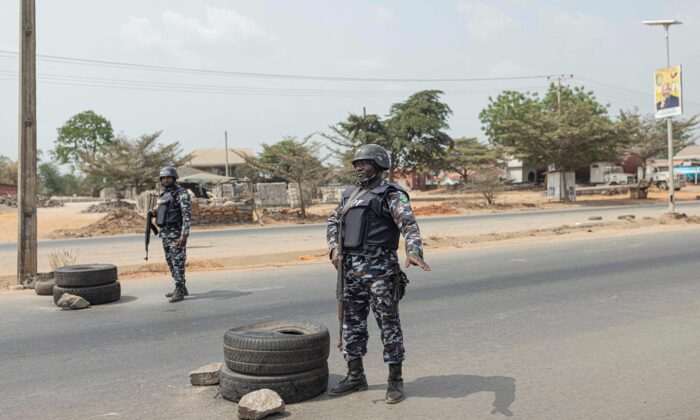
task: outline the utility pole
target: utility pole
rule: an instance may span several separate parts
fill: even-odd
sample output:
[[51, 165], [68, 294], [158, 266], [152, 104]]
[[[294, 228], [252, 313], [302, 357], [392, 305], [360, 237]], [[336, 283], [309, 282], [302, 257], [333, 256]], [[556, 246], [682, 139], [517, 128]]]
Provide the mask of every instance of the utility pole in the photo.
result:
[[[668, 182], [669, 192], [669, 213], [675, 213], [675, 189], [674, 162], [672, 122], [671, 117], [667, 117], [667, 142], [668, 156], [669, 178]], [[670, 25], [679, 24], [683, 23], [676, 20], [660, 20], [658, 21], [644, 21], [641, 23], [651, 26], [657, 26], [662, 25], [664, 28], [666, 55], [666, 68], [670, 67], [669, 29]]]
[[555, 76], [548, 76], [547, 78], [548, 80], [557, 79], [557, 97], [558, 113], [561, 113], [561, 81], [564, 80], [573, 79], [574, 75], [572, 74], [567, 75], [561, 74], [563, 75]]
[[19, 147], [18, 170], [18, 245], [17, 278], [19, 284], [26, 284], [37, 272], [37, 225], [36, 202], [37, 171], [36, 126], [36, 49], [35, 26], [35, 0], [21, 0], [20, 9], [20, 34], [19, 81], [20, 94], [19, 101]]
[[229, 178], [229, 166], [228, 153], [229, 155], [228, 142], [227, 132], [225, 129], [225, 176]]

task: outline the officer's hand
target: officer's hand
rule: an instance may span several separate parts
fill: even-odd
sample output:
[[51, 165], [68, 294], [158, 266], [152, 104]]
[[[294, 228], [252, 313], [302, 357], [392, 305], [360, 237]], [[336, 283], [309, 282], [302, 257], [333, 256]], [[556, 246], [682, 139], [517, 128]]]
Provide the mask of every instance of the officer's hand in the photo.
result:
[[425, 271], [430, 271], [431, 269], [429, 265], [417, 254], [408, 254], [405, 265], [407, 267], [414, 265], [412, 266], [417, 266], [424, 270]]
[[180, 236], [180, 238], [179, 238], [176, 246], [179, 248], [185, 248], [187, 244], [187, 242], [188, 236]]
[[334, 248], [331, 252], [331, 261], [335, 268], [338, 269], [339, 259], [337, 248]]

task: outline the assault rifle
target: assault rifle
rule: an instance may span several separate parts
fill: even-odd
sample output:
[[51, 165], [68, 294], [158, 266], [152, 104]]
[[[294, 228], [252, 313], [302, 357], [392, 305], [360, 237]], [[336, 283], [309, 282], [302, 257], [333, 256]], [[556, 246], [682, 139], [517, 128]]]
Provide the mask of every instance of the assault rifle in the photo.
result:
[[145, 260], [148, 260], [148, 249], [150, 241], [151, 231], [153, 231], [154, 235], [158, 235], [158, 230], [156, 226], [152, 223], [152, 219], [156, 216], [152, 210], [155, 205], [156, 200], [154, 195], [148, 195], [146, 198], [146, 206], [149, 210], [148, 209], [146, 217], [145, 236]]

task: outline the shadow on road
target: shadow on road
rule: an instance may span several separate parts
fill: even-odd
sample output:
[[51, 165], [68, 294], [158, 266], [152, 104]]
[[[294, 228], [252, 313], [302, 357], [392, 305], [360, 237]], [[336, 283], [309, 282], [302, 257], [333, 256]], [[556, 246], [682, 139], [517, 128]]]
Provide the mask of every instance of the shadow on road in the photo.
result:
[[500, 413], [509, 417], [514, 416], [509, 407], [515, 400], [515, 379], [511, 377], [499, 376], [492, 376], [488, 377], [471, 375], [445, 375], [441, 376], [426, 376], [405, 384], [407, 398], [415, 397], [432, 398], [461, 398], [479, 392], [493, 392], [495, 396], [492, 414]]
[[186, 300], [208, 299], [219, 300], [224, 300], [244, 296], [251, 295], [253, 292], [248, 292], [233, 290], [214, 290], [203, 293], [193, 293], [188, 296]]

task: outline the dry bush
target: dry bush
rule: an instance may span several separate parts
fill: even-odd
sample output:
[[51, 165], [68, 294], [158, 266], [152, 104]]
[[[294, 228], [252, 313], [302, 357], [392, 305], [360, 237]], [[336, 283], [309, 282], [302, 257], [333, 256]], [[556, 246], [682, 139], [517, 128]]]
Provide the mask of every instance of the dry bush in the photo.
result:
[[61, 250], [54, 250], [49, 253], [49, 260], [52, 271], [56, 272], [56, 269], [62, 267], [75, 264], [77, 260], [81, 250], [75, 249], [63, 249]]

